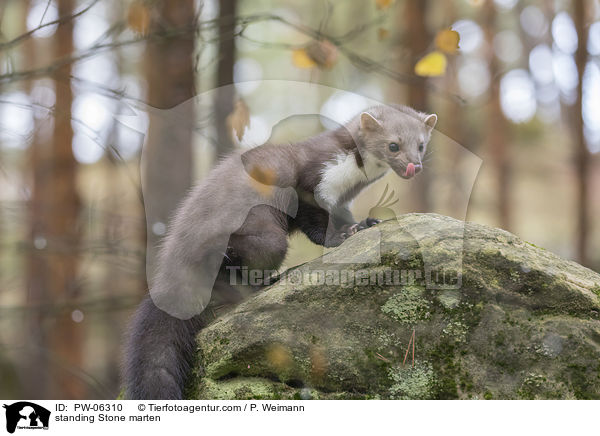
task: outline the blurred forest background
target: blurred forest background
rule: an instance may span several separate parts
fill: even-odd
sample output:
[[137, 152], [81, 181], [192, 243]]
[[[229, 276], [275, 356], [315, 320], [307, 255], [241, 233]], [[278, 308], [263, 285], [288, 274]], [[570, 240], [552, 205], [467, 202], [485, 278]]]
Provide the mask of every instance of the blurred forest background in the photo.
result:
[[[431, 147], [452, 142], [483, 160], [475, 184], [447, 189], [464, 170], [448, 155], [437, 163], [437, 176], [404, 183], [392, 174], [356, 200], [354, 215], [365, 217], [388, 182], [401, 200], [395, 212], [436, 211], [506, 229], [531, 242], [600, 271], [600, 181], [600, 2], [596, 0], [351, 0], [195, 0], [0, 0], [0, 398], [111, 399], [118, 395], [120, 346], [127, 319], [148, 288], [145, 267], [147, 239], [151, 249], [164, 233], [169, 215], [194, 180], [203, 178], [217, 159], [235, 147], [257, 145], [269, 139], [274, 97], [266, 79], [325, 85], [309, 96], [323, 116], [350, 117], [365, 108], [366, 99], [406, 104], [440, 116]], [[169, 110], [199, 95], [205, 96], [183, 114], [195, 128], [172, 131], [154, 119], [153, 110]], [[296, 236], [287, 266], [319, 255], [319, 248]], [[301, 113], [308, 97], [299, 86], [279, 89], [291, 111]], [[315, 122], [300, 129], [284, 129], [277, 134], [285, 141], [316, 133], [325, 127]], [[153, 196], [155, 217], [146, 225], [141, 179]]]

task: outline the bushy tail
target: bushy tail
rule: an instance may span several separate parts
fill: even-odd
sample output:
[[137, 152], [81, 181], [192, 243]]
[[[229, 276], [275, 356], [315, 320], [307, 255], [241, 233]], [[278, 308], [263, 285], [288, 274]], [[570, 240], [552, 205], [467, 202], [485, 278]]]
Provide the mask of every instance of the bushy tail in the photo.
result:
[[190, 371], [195, 347], [195, 336], [201, 326], [200, 317], [184, 320], [173, 317], [157, 307], [149, 296], [139, 306], [131, 322], [125, 350], [123, 366], [123, 374], [125, 393], [125, 398], [138, 400], [145, 399], [182, 399], [186, 382]]

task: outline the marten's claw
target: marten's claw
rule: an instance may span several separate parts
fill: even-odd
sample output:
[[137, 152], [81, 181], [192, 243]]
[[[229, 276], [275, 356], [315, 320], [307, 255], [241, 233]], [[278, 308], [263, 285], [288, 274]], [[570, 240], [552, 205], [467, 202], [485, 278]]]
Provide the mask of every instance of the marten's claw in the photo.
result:
[[346, 226], [345, 225], [344, 231], [340, 233], [341, 237], [345, 239], [357, 233], [357, 232], [373, 226], [381, 222], [381, 220], [374, 218], [366, 218], [366, 219], [361, 221], [361, 222]]
[[[341, 240], [340, 242], [346, 239], [360, 231], [373, 226], [381, 222], [381, 220], [374, 218], [368, 218], [358, 223], [347, 225], [342, 227], [342, 231], [340, 231], [338, 235]], [[340, 245], [330, 240], [328, 246], [335, 246]]]
[[359, 222], [348, 227], [347, 231], [345, 232], [346, 236], [347, 237], [351, 236], [355, 234], [360, 230], [361, 230]]
[[381, 220], [374, 218], [366, 218], [366, 219], [357, 224], [358, 228], [359, 231], [373, 226], [381, 222]]

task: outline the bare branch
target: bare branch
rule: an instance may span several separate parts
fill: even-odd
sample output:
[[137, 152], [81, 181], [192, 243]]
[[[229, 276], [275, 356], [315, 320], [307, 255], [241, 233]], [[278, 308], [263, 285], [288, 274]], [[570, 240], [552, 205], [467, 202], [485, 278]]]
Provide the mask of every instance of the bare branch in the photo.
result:
[[[59, 25], [65, 23], [74, 19], [80, 16], [92, 8], [92, 7], [101, 0], [93, 0], [90, 4], [81, 10], [70, 15], [64, 16], [57, 19], [44, 24], [40, 24], [38, 27], [20, 35], [17, 37], [7, 42], [0, 44], [0, 51], [3, 51], [12, 48], [31, 36], [38, 31], [44, 28], [55, 25]], [[48, 8], [47, 5], [44, 17]], [[48, 5], [49, 5], [50, 1], [49, 0]]]
[[[239, 16], [236, 20], [242, 29], [234, 35], [265, 46], [291, 49], [300, 47], [295, 45], [282, 43], [270, 43], [263, 41], [254, 41], [243, 33], [250, 24], [255, 24], [264, 21], [277, 21], [298, 31], [316, 40], [327, 39], [343, 54], [348, 58], [355, 67], [387, 77], [395, 81], [413, 84], [425, 81], [427, 87], [432, 91], [461, 104], [467, 103], [462, 97], [444, 90], [424, 78], [400, 72], [390, 68], [383, 64], [356, 52], [347, 47], [345, 43], [379, 22], [379, 18], [356, 29], [338, 37], [326, 34], [319, 30], [297, 23], [288, 20], [283, 17], [272, 14], [253, 14], [255, 15]], [[165, 29], [155, 32], [120, 41], [96, 43], [84, 51], [57, 60], [53, 63], [44, 67], [28, 70], [12, 72], [0, 75], [0, 84], [10, 83], [16, 81], [50, 75], [65, 65], [81, 61], [105, 51], [109, 51], [121, 47], [136, 44], [141, 42], [162, 39], [175, 38], [199, 31], [217, 28], [219, 24], [218, 18], [184, 27]], [[114, 25], [111, 30], [121, 30], [125, 27], [123, 22]], [[219, 35], [203, 42], [208, 43], [218, 41]], [[95, 1], [85, 9], [77, 13], [79, 15], [90, 8]], [[13, 44], [27, 33], [6, 44]], [[106, 39], [106, 33], [101, 40]], [[118, 95], [118, 90], [113, 93]], [[0, 50], [4, 46], [0, 45]]]

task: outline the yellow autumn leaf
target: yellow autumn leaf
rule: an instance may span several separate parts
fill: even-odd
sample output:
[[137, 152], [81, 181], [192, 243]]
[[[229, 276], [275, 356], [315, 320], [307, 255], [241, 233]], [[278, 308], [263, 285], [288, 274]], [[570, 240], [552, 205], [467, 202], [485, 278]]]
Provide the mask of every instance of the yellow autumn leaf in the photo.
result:
[[422, 76], [426, 76], [430, 77], [443, 75], [445, 73], [447, 65], [447, 60], [444, 54], [438, 51], [435, 51], [428, 54], [419, 60], [416, 64], [414, 68], [415, 74]]
[[329, 364], [326, 355], [325, 351], [322, 347], [316, 346], [312, 346], [310, 349], [311, 373], [314, 378], [320, 378], [324, 376], [327, 370]]
[[379, 9], [386, 9], [395, 1], [393, 0], [375, 0], [376, 7]]
[[315, 41], [306, 47], [305, 51], [307, 55], [319, 68], [326, 69], [331, 69], [336, 64], [338, 56], [338, 51], [336, 46], [331, 42], [325, 39], [321, 40]]
[[387, 29], [383, 28], [379, 28], [377, 32], [378, 38], [380, 41], [385, 39], [389, 37], [389, 32]]
[[446, 29], [438, 32], [435, 39], [435, 43], [438, 49], [445, 53], [452, 54], [456, 53], [459, 48], [459, 42], [460, 38], [459, 33], [455, 31], [450, 29]]
[[232, 134], [232, 139], [235, 143], [234, 136], [239, 141], [241, 141], [246, 129], [250, 124], [250, 117], [249, 108], [242, 99], [239, 99], [235, 102], [233, 111], [227, 116], [226, 121], [229, 130]]
[[142, 1], [138, 0], [139, 1], [135, 1], [129, 6], [127, 14], [127, 22], [129, 27], [134, 31], [141, 34], [147, 34], [150, 22], [150, 13], [147, 7]]
[[279, 344], [272, 344], [266, 351], [266, 359], [269, 364], [276, 368], [280, 370], [286, 369], [290, 367], [292, 363], [292, 357], [290, 352], [287, 347]]
[[266, 167], [261, 167], [257, 165], [252, 167], [247, 174], [250, 176], [250, 184], [252, 188], [260, 194], [266, 197], [269, 197], [273, 195], [275, 186], [277, 181], [277, 175], [276, 171], [270, 168]]
[[297, 49], [292, 51], [292, 61], [295, 66], [299, 68], [308, 69], [315, 67], [316, 65], [315, 61], [308, 55], [305, 49]]

